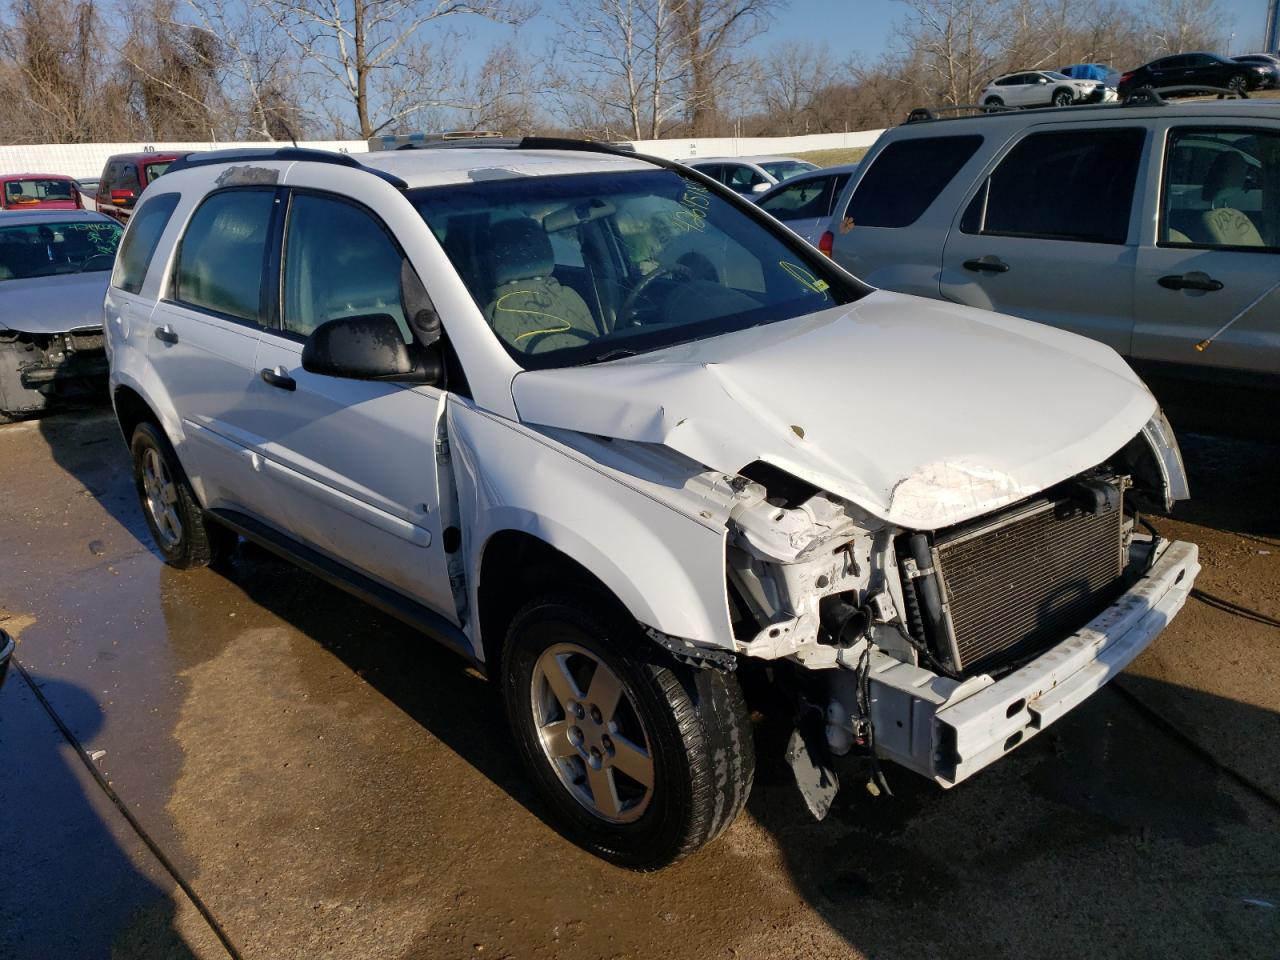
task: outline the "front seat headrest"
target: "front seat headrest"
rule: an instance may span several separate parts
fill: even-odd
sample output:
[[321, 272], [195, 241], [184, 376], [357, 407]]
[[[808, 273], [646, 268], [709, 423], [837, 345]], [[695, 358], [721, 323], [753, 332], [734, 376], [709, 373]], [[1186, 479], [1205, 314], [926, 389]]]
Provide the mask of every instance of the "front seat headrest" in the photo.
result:
[[1214, 159], [1207, 172], [1202, 189], [1202, 199], [1212, 204], [1226, 191], [1239, 191], [1244, 189], [1248, 168], [1248, 164], [1240, 154], [1235, 152], [1224, 152]]
[[490, 257], [492, 268], [492, 281], [495, 287], [520, 280], [551, 276], [554, 268], [554, 256], [550, 239], [544, 229], [533, 218], [521, 217], [498, 222], [490, 230]]

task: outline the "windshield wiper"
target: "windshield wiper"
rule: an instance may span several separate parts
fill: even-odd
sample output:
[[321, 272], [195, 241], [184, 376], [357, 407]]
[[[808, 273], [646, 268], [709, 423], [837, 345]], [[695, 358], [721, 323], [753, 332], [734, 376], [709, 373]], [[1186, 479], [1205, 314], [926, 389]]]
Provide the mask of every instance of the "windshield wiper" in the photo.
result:
[[637, 355], [637, 351], [632, 349], [619, 347], [607, 350], [593, 356], [586, 361], [586, 364], [593, 364], [607, 362], [613, 360], [627, 358]]

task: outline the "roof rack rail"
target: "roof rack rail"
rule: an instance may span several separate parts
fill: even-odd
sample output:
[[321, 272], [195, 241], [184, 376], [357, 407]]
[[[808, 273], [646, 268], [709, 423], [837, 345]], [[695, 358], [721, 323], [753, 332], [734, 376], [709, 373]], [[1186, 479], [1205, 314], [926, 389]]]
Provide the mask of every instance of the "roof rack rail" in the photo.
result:
[[402, 190], [408, 185], [398, 177], [364, 165], [349, 154], [311, 148], [291, 147], [274, 148], [234, 148], [219, 150], [194, 152], [173, 162], [165, 171], [166, 175], [190, 168], [228, 163], [263, 161], [301, 161], [323, 163], [368, 171]]
[[944, 119], [938, 115], [972, 111], [982, 114], [1004, 112], [1015, 112], [1017, 108], [1005, 105], [989, 104], [966, 104], [962, 105], [949, 105], [929, 107], [917, 107], [912, 109], [904, 122], [909, 123]]
[[1123, 101], [1124, 105], [1168, 105], [1164, 95], [1183, 93], [1203, 93], [1216, 94], [1220, 97], [1229, 96], [1241, 99], [1249, 99], [1248, 91], [1205, 85], [1190, 84], [1161, 87], [1143, 86], [1129, 93]]

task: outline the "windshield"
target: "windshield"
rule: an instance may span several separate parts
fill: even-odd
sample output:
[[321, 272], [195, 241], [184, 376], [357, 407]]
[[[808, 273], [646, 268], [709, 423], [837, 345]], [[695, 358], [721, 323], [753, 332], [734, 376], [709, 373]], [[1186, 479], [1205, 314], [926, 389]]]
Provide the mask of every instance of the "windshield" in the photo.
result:
[[726, 198], [673, 171], [657, 170], [493, 180], [422, 190], [409, 194], [507, 351], [527, 368], [563, 366], [615, 358], [814, 312], [856, 298], [862, 291], [827, 267], [797, 239], [783, 239]]
[[8, 226], [0, 226], [0, 281], [85, 272], [111, 270], [123, 228], [114, 222], [94, 221], [70, 221]]
[[36, 178], [5, 181], [4, 186], [4, 199], [7, 205], [19, 206], [51, 201], [74, 201], [73, 183], [68, 180]]
[[759, 166], [778, 181], [782, 181], [799, 174], [818, 169], [816, 165], [807, 162], [794, 160], [772, 161], [760, 163]]

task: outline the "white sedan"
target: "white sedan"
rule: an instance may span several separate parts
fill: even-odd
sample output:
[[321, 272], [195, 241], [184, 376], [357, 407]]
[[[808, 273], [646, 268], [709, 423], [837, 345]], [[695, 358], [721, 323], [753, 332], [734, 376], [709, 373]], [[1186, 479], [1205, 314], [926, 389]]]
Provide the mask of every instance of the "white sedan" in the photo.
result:
[[979, 97], [979, 103], [985, 106], [1033, 107], [1048, 106], [1067, 106], [1078, 103], [1101, 102], [1107, 98], [1108, 89], [1104, 83], [1096, 80], [1077, 80], [1055, 71], [1032, 71], [1006, 75], [997, 78], [987, 85]]

